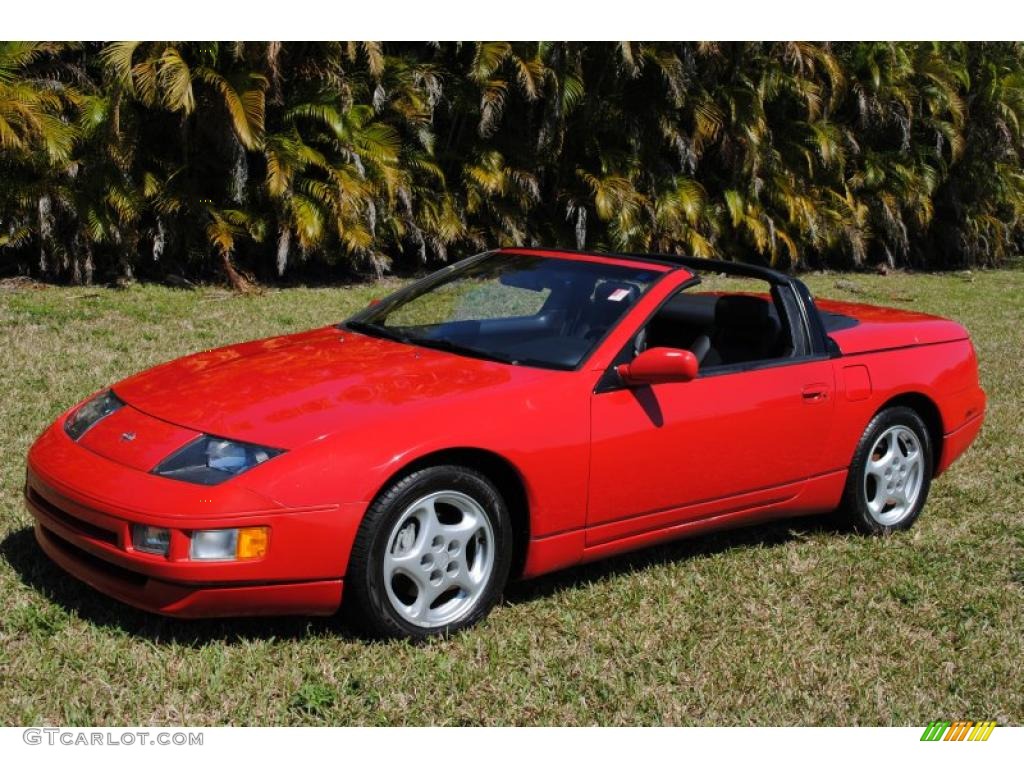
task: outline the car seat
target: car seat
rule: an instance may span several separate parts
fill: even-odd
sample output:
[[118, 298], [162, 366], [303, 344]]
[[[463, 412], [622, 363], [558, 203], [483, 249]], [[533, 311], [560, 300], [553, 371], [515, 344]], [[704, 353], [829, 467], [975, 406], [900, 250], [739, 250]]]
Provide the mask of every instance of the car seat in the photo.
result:
[[737, 295], [727, 295], [719, 298], [715, 307], [715, 323], [709, 339], [708, 349], [704, 357], [706, 366], [728, 365], [776, 357], [781, 325], [772, 311], [771, 302], [753, 296]]

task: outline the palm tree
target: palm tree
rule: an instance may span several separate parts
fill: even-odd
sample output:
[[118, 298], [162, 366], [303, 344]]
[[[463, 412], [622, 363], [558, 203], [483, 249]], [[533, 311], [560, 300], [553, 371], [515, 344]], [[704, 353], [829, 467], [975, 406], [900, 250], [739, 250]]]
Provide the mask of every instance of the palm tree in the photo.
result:
[[1005, 263], [1024, 247], [1024, 135], [1024, 48], [1021, 44], [891, 43], [474, 42], [470, 43], [326, 43], [121, 42], [106, 44], [0, 43], [0, 242], [5, 268], [80, 282], [99, 275], [223, 274], [235, 288], [307, 264], [380, 275], [393, 266], [434, 264], [489, 245], [552, 245], [623, 250], [649, 249], [769, 263], [779, 266], [955, 266]]
[[965, 114], [956, 161], [934, 191], [934, 224], [926, 241], [927, 255], [942, 254], [944, 263], [966, 266], [974, 264], [999, 265], [1021, 253], [1024, 212], [1024, 75], [1020, 66], [1024, 53], [1024, 46], [1018, 43], [987, 43], [959, 47], [965, 71], [964, 80], [972, 84], [964, 101]]
[[43, 65], [62, 53], [61, 44], [29, 42], [0, 42], [0, 172], [5, 180], [0, 195], [0, 248], [25, 250], [34, 244], [38, 249], [39, 270], [44, 273], [53, 270], [55, 258], [66, 258], [66, 253], [56, 236], [54, 225], [55, 207], [63, 201], [52, 192], [54, 180], [62, 181], [72, 152], [75, 133], [69, 118], [73, 114], [77, 99], [76, 92], [49, 74]]
[[[117, 84], [146, 108], [165, 110], [180, 117], [176, 139], [181, 160], [176, 164], [164, 161], [165, 174], [156, 180], [161, 189], [156, 210], [174, 216], [188, 232], [200, 230], [219, 255], [223, 272], [234, 287], [246, 291], [250, 281], [236, 269], [233, 258], [240, 237], [260, 238], [263, 229], [258, 215], [241, 210], [246, 192], [247, 152], [263, 147], [267, 77], [252, 68], [250, 61], [258, 54], [245, 44], [223, 45], [218, 43], [118, 42], [106, 46], [99, 55], [112, 72]], [[196, 155], [221, 172], [211, 185], [208, 173], [197, 173]], [[215, 130], [203, 132], [206, 125], [215, 125]]]

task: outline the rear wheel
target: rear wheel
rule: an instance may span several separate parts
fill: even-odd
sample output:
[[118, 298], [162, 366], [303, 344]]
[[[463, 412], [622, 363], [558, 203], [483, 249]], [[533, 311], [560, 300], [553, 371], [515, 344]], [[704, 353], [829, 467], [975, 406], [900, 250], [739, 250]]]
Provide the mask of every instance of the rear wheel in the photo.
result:
[[927, 499], [933, 470], [932, 447], [928, 430], [917, 412], [908, 407], [896, 406], [882, 411], [872, 419], [859, 442], [850, 469], [840, 511], [847, 522], [862, 532], [877, 534], [909, 528], [919, 515]]
[[465, 467], [440, 466], [419, 470], [396, 482], [368, 510], [354, 544], [346, 582], [346, 602], [359, 627], [376, 636], [421, 638], [458, 631], [482, 619], [500, 597], [509, 573], [512, 540], [507, 506], [498, 491], [486, 477]]

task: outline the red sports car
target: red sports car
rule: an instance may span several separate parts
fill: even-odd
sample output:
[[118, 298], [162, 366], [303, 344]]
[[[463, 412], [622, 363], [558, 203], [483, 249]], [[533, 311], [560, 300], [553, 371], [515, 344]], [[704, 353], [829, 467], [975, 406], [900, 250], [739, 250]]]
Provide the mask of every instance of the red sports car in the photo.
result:
[[839, 510], [851, 525], [869, 534], [907, 529], [922, 511], [931, 482], [967, 448], [981, 427], [986, 402], [969, 333], [955, 322], [917, 313], [814, 299], [800, 280], [765, 268], [677, 257], [609, 255], [533, 249], [503, 249], [475, 256], [420, 280], [336, 326], [202, 352], [130, 377], [68, 411], [43, 433], [29, 452], [26, 493], [41, 548], [64, 569], [110, 596], [147, 610], [180, 617], [334, 613], [343, 601], [366, 631], [379, 635], [420, 637], [459, 630], [487, 615], [510, 577], [529, 577], [676, 537], [775, 518]]

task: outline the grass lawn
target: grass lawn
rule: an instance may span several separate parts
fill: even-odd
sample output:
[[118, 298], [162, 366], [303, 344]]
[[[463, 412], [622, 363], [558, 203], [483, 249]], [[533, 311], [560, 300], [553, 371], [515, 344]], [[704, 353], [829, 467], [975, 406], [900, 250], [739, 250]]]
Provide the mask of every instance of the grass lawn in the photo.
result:
[[159, 618], [121, 606], [62, 574], [37, 550], [21, 498], [25, 454], [34, 437], [63, 409], [103, 385], [152, 364], [207, 347], [322, 325], [342, 318], [390, 286], [274, 290], [249, 298], [210, 288], [189, 292], [146, 285], [123, 290], [0, 285], [0, 723], [9, 724], [717, 724], [923, 725], [935, 717], [1024, 723], [1024, 270], [957, 275], [814, 275], [807, 279], [816, 294], [931, 311], [963, 321], [974, 335], [990, 400], [986, 427], [971, 451], [934, 485], [928, 507], [912, 532], [876, 540], [836, 531], [818, 522], [789, 522], [685, 541], [510, 587], [506, 600], [485, 623], [453, 639], [417, 647], [402, 643], [371, 644], [353, 637], [339, 621], [298, 619], [183, 622]]

